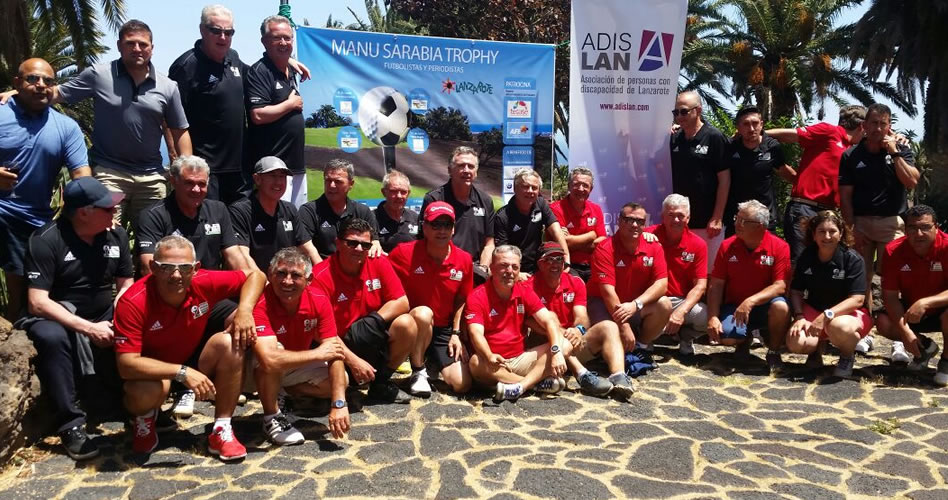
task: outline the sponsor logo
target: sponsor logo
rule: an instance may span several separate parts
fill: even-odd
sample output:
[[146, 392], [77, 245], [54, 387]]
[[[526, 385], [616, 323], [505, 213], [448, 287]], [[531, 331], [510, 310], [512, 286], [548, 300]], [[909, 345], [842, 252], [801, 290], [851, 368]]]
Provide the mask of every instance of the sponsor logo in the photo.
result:
[[323, 228], [329, 228], [333, 227], [327, 222], [329, 221], [324, 221], [321, 225], [320, 227]]
[[450, 280], [459, 281], [463, 281], [464, 272], [456, 269], [451, 269], [450, 272], [449, 278]]
[[472, 211], [474, 216], [482, 217], [485, 216], [485, 209], [482, 207], [473, 207]]
[[652, 267], [654, 262], [654, 257], [647, 256], [643, 256], [642, 260], [645, 267]]
[[67, 251], [67, 253], [64, 257], [63, 261], [66, 262], [75, 261], [76, 259], [74, 255], [73, 255], [71, 251]]
[[532, 118], [532, 110], [531, 103], [527, 101], [514, 99], [514, 100], [507, 100], [507, 118], [524, 118], [528, 119]]
[[215, 77], [217, 76], [213, 74], [210, 74], [208, 79], [208, 83], [215, 83], [219, 81], [219, 78]]
[[337, 298], [337, 302], [341, 302], [349, 300], [348, 299], [348, 298], [344, 293], [340, 293], [340, 294]]
[[282, 222], [284, 229], [284, 231], [291, 231], [294, 229], [293, 222], [289, 220], [287, 220]]
[[943, 267], [940, 261], [938, 262], [933, 262], [931, 265], [931, 271], [943, 271]]
[[389, 234], [389, 233], [388, 229], [383, 227], [379, 232], [380, 236], [381, 235]]
[[574, 227], [573, 223], [571, 222], [569, 222], [566, 227], [568, 228], [566, 229], [573, 229]]
[[190, 308], [190, 312], [191, 312], [194, 320], [204, 315], [209, 311], [209, 307], [208, 302], [205, 301], [197, 305], [195, 305]]
[[377, 279], [367, 279], [365, 282], [368, 291], [370, 292], [381, 289], [382, 287], [380, 279], [376, 278]]
[[496, 310], [492, 308], [489, 313], [489, 317], [498, 316], [499, 314]]
[[905, 264], [901, 269], [901, 271], [906, 272], [911, 272], [911, 269], [909, 265], [907, 264]]
[[528, 125], [524, 124], [520, 125], [519, 124], [508, 127], [507, 134], [508, 137], [517, 137], [529, 135], [530, 129]]
[[163, 327], [159, 320], [156, 320], [151, 326], [148, 331], [156, 331], [162, 329]]
[[283, 87], [281, 83], [279, 82], [275, 82], [275, 90], [279, 90], [284, 88]]
[[738, 262], [738, 260], [736, 256], [731, 256], [728, 260], [728, 262]]
[[263, 224], [258, 224], [255, 229], [255, 232], [264, 232], [265, 230], [265, 228], [261, 225]]
[[315, 328], [317, 324], [317, 320], [315, 319], [304, 319], [303, 323], [304, 331], [305, 332], [311, 331], [311, 330]]
[[[353, 102], [349, 100], [343, 100], [339, 102], [340, 113], [344, 115], [351, 115], [353, 112]], [[354, 141], [356, 139], [350, 138]]]
[[219, 223], [206, 223], [204, 225], [205, 231], [205, 235], [217, 235], [221, 234], [221, 229]]
[[359, 139], [355, 137], [341, 137], [340, 142], [341, 148], [359, 148]]
[[513, 232], [516, 232], [522, 229], [519, 225], [515, 224], [514, 225], [512, 229]]
[[626, 267], [626, 265], [623, 260], [620, 260], [616, 265], [617, 269], [619, 267]]
[[414, 270], [414, 274], [425, 274], [423, 269], [421, 265]]
[[670, 33], [658, 32], [650, 30], [643, 30], [642, 33], [638, 57], [640, 65], [638, 69], [645, 72], [658, 70], [668, 65], [670, 62], [671, 51], [674, 40], [674, 35]]
[[773, 266], [774, 262], [774, 256], [762, 255], [760, 258], [760, 264], [766, 266]]
[[545, 305], [547, 304], [547, 301], [545, 297], [540, 297], [540, 301]]
[[804, 272], [804, 275], [813, 275], [812, 269], [811, 268], [807, 268]]
[[286, 330], [284, 325], [281, 325], [279, 329], [275, 332], [277, 336], [286, 334]]
[[[859, 162], [858, 162], [855, 168], [858, 169], [864, 168], [868, 166], [867, 164], [861, 161]], [[887, 163], [889, 163], [891, 162], [890, 158], [888, 161], [887, 159]]]
[[410, 109], [414, 111], [427, 111], [428, 107], [428, 100], [424, 99], [411, 99], [410, 104]]
[[153, 245], [153, 241], [140, 240], [139, 243], [139, 247], [142, 248], [147, 248], [152, 246]]
[[681, 255], [682, 261], [685, 262], [693, 262], [695, 258], [695, 254], [694, 253], [690, 253], [686, 251], [683, 251]]

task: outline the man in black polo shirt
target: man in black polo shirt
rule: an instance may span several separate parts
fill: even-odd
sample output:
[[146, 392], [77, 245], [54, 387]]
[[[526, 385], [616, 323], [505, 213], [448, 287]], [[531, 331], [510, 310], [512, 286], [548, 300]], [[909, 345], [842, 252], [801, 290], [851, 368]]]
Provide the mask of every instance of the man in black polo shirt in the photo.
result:
[[[374, 232], [378, 233], [378, 225], [373, 211], [365, 204], [349, 199], [348, 194], [354, 184], [354, 166], [350, 161], [339, 159], [331, 159], [324, 168], [324, 194], [317, 199], [306, 203], [300, 208], [296, 233], [297, 245], [317, 264], [336, 251], [335, 242], [338, 226], [344, 219], [355, 217], [365, 220], [373, 227]], [[379, 241], [374, 239], [368, 257], [377, 257], [383, 253]]]
[[548, 202], [539, 196], [541, 181], [539, 174], [533, 169], [524, 168], [516, 172], [514, 179], [514, 197], [496, 213], [494, 220], [495, 245], [511, 244], [519, 247], [522, 253], [520, 273], [522, 280], [536, 271], [537, 254], [545, 232], [549, 240], [557, 242], [564, 251], [565, 267], [569, 266], [570, 260], [565, 238], [560, 225]]
[[268, 270], [270, 261], [280, 249], [296, 246], [295, 229], [298, 209], [290, 203], [280, 199], [286, 190], [289, 170], [280, 158], [272, 156], [262, 157], [255, 165], [253, 179], [257, 190], [248, 198], [244, 198], [229, 206], [229, 210], [239, 249], [250, 269]]
[[293, 50], [294, 32], [288, 19], [282, 16], [269, 16], [261, 24], [262, 41], [266, 50], [262, 58], [248, 70], [246, 86], [246, 103], [249, 117], [248, 140], [249, 161], [254, 163], [264, 156], [277, 156], [287, 165], [292, 174], [289, 188], [283, 198], [299, 208], [308, 198], [303, 152], [305, 140], [304, 133], [303, 103], [298, 90], [297, 73], [288, 63]]
[[770, 209], [771, 214], [769, 230], [773, 232], [776, 228], [777, 214], [776, 199], [774, 195], [773, 178], [774, 173], [791, 183], [796, 179], [796, 172], [786, 164], [782, 146], [777, 140], [763, 133], [763, 123], [759, 109], [752, 106], [747, 106], [738, 111], [735, 121], [738, 134], [730, 140], [725, 155], [725, 164], [729, 166], [731, 171], [731, 184], [723, 222], [725, 226], [725, 237], [735, 235], [734, 218], [737, 213], [737, 204], [746, 201], [754, 199], [762, 203]]
[[473, 186], [477, 176], [479, 161], [477, 154], [471, 147], [459, 146], [452, 153], [448, 166], [449, 181], [440, 187], [426, 193], [421, 210], [423, 214], [428, 204], [435, 201], [444, 201], [452, 205], [456, 214], [455, 231], [452, 242], [470, 254], [474, 260], [475, 285], [486, 281], [494, 247], [494, 211], [492, 197]]
[[[731, 176], [727, 164], [723, 161], [727, 140], [721, 132], [712, 126], [703, 122], [701, 117], [702, 107], [699, 96], [693, 90], [680, 93], [672, 113], [681, 129], [671, 137], [671, 152], [673, 191], [689, 198], [691, 205], [690, 229], [707, 243], [709, 256], [715, 255], [723, 239], [723, 217], [730, 185]], [[710, 269], [714, 259], [709, 257], [708, 264]]]
[[418, 213], [404, 207], [410, 193], [410, 183], [406, 174], [396, 170], [392, 170], [383, 177], [381, 190], [385, 200], [376, 207], [375, 214], [379, 228], [379, 239], [383, 251], [390, 253], [399, 243], [417, 240], [419, 231]]
[[[98, 375], [102, 381], [117, 380], [112, 345], [113, 284], [120, 295], [133, 283], [133, 270], [127, 234], [121, 226], [111, 227], [114, 210], [125, 194], [112, 192], [93, 177], [82, 177], [68, 183], [63, 192], [64, 215], [33, 233], [26, 265], [29, 316], [19, 321], [16, 326], [26, 330], [38, 353], [35, 362], [43, 391], [50, 399], [57, 429], [67, 453], [76, 461], [98, 455], [98, 449], [85, 432], [86, 414], [77, 405], [76, 376]], [[95, 388], [100, 391], [105, 385], [99, 382]]]

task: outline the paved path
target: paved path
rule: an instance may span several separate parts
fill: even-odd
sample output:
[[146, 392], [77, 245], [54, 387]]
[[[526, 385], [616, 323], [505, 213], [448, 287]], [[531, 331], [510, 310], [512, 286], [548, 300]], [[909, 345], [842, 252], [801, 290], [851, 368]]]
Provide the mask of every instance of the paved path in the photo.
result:
[[199, 402], [197, 415], [161, 440], [160, 450], [147, 459], [132, 456], [120, 422], [101, 425], [103, 456], [80, 467], [60, 454], [53, 438], [21, 453], [17, 463], [0, 472], [0, 498], [18, 500], [29, 498], [228, 498], [243, 499], [336, 497], [419, 498], [580, 498], [653, 497], [762, 499], [781, 498], [827, 499], [873, 497], [945, 500], [948, 493], [948, 391], [930, 386], [931, 371], [921, 379], [886, 367], [887, 346], [882, 345], [869, 357], [857, 360], [859, 380], [833, 380], [830, 365], [819, 376], [802, 372], [802, 357], [784, 356], [797, 364], [789, 377], [773, 378], [763, 373], [763, 361], [731, 374], [721, 348], [699, 347], [699, 363], [688, 367], [667, 356], [673, 351], [657, 348], [661, 368], [638, 380], [640, 391], [629, 404], [586, 397], [570, 390], [544, 401], [531, 395], [515, 403], [494, 404], [482, 394], [465, 400], [441, 394], [403, 406], [367, 406], [353, 416], [354, 430], [345, 441], [326, 440], [325, 416], [304, 416], [296, 423], [310, 440], [302, 446], [274, 449], [260, 439], [260, 407], [256, 400], [239, 409], [234, 427], [251, 452], [243, 463], [226, 465], [205, 454], [203, 437], [213, 409]]

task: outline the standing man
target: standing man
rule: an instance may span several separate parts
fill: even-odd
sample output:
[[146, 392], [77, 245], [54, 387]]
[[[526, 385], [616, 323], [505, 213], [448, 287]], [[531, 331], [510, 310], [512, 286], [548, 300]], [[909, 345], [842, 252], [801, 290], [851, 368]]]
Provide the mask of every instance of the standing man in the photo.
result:
[[295, 230], [297, 219], [297, 208], [290, 203], [281, 199], [287, 187], [287, 178], [290, 172], [282, 160], [273, 156], [266, 156], [255, 163], [253, 178], [257, 190], [248, 198], [242, 199], [230, 205], [229, 212], [232, 221], [238, 248], [249, 268], [262, 270], [267, 269], [272, 258], [280, 249], [295, 246]]
[[521, 279], [525, 279], [536, 270], [537, 255], [545, 233], [548, 240], [558, 242], [565, 253], [565, 267], [569, 266], [569, 255], [564, 234], [556, 217], [550, 208], [548, 202], [539, 196], [541, 178], [535, 170], [524, 168], [516, 172], [514, 179], [514, 195], [508, 203], [497, 212], [494, 219], [495, 244], [500, 245], [510, 244], [520, 248], [523, 256], [521, 264]]
[[43, 392], [51, 400], [53, 417], [63, 446], [70, 457], [78, 461], [96, 456], [99, 450], [85, 432], [86, 414], [77, 405], [76, 376], [97, 375], [101, 378], [97, 388], [102, 391], [115, 376], [112, 321], [113, 313], [112, 289], [114, 285], [120, 296], [133, 282], [133, 271], [127, 235], [121, 227], [112, 228], [112, 212], [124, 195], [111, 192], [93, 177], [82, 177], [67, 184], [64, 190], [64, 214], [55, 221], [48, 223], [30, 237], [30, 251], [26, 267], [29, 284], [29, 316], [16, 325], [26, 330], [37, 351], [36, 366]]
[[456, 220], [453, 241], [456, 245], [470, 254], [475, 261], [474, 269], [476, 284], [486, 281], [494, 245], [494, 211], [492, 197], [474, 186], [474, 182], [477, 177], [479, 158], [472, 148], [465, 146], [458, 146], [452, 153], [448, 164], [449, 182], [425, 194], [422, 209], [423, 214], [427, 205], [435, 201], [445, 201], [455, 210]]
[[570, 273], [580, 277], [584, 282], [589, 280], [591, 274], [590, 259], [597, 245], [606, 239], [604, 217], [601, 206], [589, 200], [594, 183], [592, 170], [580, 166], [570, 171], [567, 197], [549, 204], [562, 229], [570, 256]]
[[305, 141], [304, 133], [303, 104], [297, 80], [297, 73], [289, 63], [293, 50], [294, 32], [289, 20], [282, 16], [276, 15], [265, 18], [260, 29], [265, 52], [262, 58], [250, 67], [247, 74], [246, 103], [249, 120], [248, 135], [249, 143], [248, 147], [249, 161], [254, 163], [264, 156], [278, 156], [288, 167], [292, 175], [287, 192], [283, 198], [298, 207], [302, 206], [308, 198], [304, 158], [303, 154]]
[[385, 200], [378, 205], [374, 212], [379, 228], [379, 239], [383, 251], [390, 253], [400, 243], [417, 240], [419, 229], [418, 213], [404, 207], [410, 194], [410, 183], [407, 175], [397, 170], [392, 170], [383, 175], [381, 191]]
[[315, 200], [306, 203], [300, 208], [296, 233], [297, 242], [301, 249], [317, 264], [335, 252], [339, 226], [346, 220], [352, 218], [359, 218], [371, 225], [373, 236], [373, 244], [368, 255], [371, 259], [382, 254], [382, 249], [377, 237], [378, 225], [373, 211], [363, 203], [351, 199], [347, 196], [354, 184], [354, 167], [351, 162], [341, 159], [331, 159], [324, 168], [324, 194]]
[[54, 109], [50, 109], [56, 78], [52, 67], [43, 59], [33, 58], [21, 63], [13, 82], [17, 93], [7, 106], [0, 106], [0, 240], [0, 265], [4, 272], [8, 294], [6, 319], [15, 321], [22, 311], [25, 290], [24, 269], [28, 242], [31, 234], [52, 219], [51, 199], [53, 186], [62, 167], [66, 166], [72, 178], [91, 175], [83, 135], [77, 123]]
[[689, 226], [693, 232], [706, 242], [709, 254], [715, 254], [724, 238], [723, 217], [731, 182], [731, 175], [728, 164], [723, 160], [728, 141], [721, 132], [701, 119], [702, 107], [699, 95], [693, 91], [686, 91], [678, 95], [673, 113], [676, 124], [682, 128], [671, 137], [671, 151], [673, 191], [689, 198], [692, 210]]
[[671, 314], [672, 302], [665, 296], [668, 282], [666, 263], [661, 244], [641, 237], [648, 217], [644, 207], [631, 201], [621, 208], [617, 232], [597, 246], [592, 258], [592, 276], [588, 284], [588, 311], [593, 326], [604, 321], [613, 321], [618, 324], [624, 352], [634, 351], [637, 342], [647, 347], [661, 334]]
[[466, 393], [471, 387], [471, 377], [468, 367], [468, 353], [461, 336], [460, 325], [463, 306], [473, 287], [472, 257], [452, 242], [455, 220], [455, 210], [446, 202], [434, 202], [425, 207], [422, 239], [403, 243], [396, 247], [389, 256], [394, 269], [405, 288], [411, 309], [409, 313], [415, 322], [418, 333], [415, 345], [409, 357], [413, 374], [410, 386], [412, 394], [425, 396], [430, 395], [431, 390], [425, 365], [425, 357], [437, 366], [445, 382], [458, 394]]

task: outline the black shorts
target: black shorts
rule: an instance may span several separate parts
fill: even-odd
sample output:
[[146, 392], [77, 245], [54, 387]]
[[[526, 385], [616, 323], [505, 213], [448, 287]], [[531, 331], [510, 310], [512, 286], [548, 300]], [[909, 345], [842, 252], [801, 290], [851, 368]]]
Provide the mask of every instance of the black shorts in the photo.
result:
[[571, 264], [569, 271], [569, 273], [583, 280], [584, 282], [588, 282], [591, 276], [591, 268], [590, 264], [578, 264]]
[[446, 367], [456, 362], [454, 358], [448, 353], [448, 345], [452, 335], [453, 328], [449, 327], [434, 327], [431, 342], [426, 352], [428, 361], [436, 365], [439, 372]]
[[5, 272], [21, 276], [25, 276], [25, 260], [30, 236], [38, 228], [17, 217], [0, 217], [0, 266]]
[[921, 321], [917, 323], [909, 323], [908, 325], [912, 332], [917, 334], [922, 333], [933, 333], [942, 331], [940, 317], [943, 312], [947, 309], [944, 308], [940, 308], [923, 317]]
[[389, 354], [389, 337], [385, 323], [375, 315], [371, 315], [359, 319], [352, 324], [342, 339], [344, 343], [352, 352], [378, 370], [387, 365]]
[[792, 200], [787, 203], [783, 220], [784, 238], [787, 242], [790, 248], [791, 256], [791, 262], [794, 264], [808, 244], [805, 240], [806, 229], [805, 224], [810, 218], [816, 215], [819, 208]]
[[228, 299], [224, 299], [214, 304], [209, 314], [209, 319], [207, 323], [202, 341], [202, 349], [204, 344], [213, 335], [224, 330], [226, 325], [226, 318], [237, 309], [237, 304], [234, 300]]

